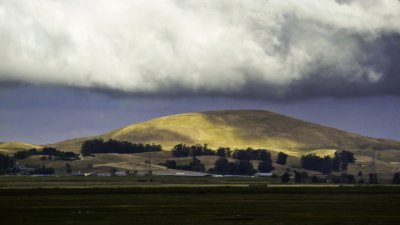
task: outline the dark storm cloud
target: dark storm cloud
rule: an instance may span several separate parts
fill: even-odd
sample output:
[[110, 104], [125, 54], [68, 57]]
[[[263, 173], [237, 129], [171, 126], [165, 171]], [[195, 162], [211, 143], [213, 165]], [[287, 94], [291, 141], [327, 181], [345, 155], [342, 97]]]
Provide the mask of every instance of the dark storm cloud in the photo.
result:
[[399, 95], [399, 66], [400, 2], [396, 0], [340, 0], [313, 1], [309, 0], [267, 1], [226, 0], [184, 1], [164, 0], [112, 1], [60, 1], [39, 0], [35, 1], [1, 1], [0, 9], [0, 86], [22, 83], [90, 89], [108, 93], [114, 96], [219, 96], [289, 100], [317, 96], [331, 96], [338, 97], [388, 94]]

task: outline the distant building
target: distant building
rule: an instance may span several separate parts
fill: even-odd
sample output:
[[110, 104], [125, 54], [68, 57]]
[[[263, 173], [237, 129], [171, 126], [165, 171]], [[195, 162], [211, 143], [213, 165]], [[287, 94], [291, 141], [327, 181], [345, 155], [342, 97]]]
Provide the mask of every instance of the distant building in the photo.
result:
[[126, 176], [129, 174], [124, 171], [117, 171], [117, 173], [116, 171], [114, 175], [117, 176]]
[[85, 176], [85, 174], [79, 171], [80, 172], [75, 172], [71, 173], [71, 176]]
[[212, 174], [211, 177], [217, 178], [221, 178], [224, 176], [222, 175], [216, 174]]
[[247, 178], [251, 176], [246, 175], [238, 175], [226, 174], [222, 176], [225, 177], [240, 177]]
[[178, 172], [174, 173], [159, 173], [155, 175], [162, 176], [171, 176], [188, 177], [202, 177], [209, 176], [209, 174], [205, 173], [197, 172], [199, 173], [189, 173], [181, 172]]
[[110, 173], [97, 173], [96, 176], [105, 177], [109, 177], [113, 175]]
[[86, 172], [88, 173], [84, 173], [84, 175], [85, 177], [90, 176], [96, 176], [97, 173], [95, 172]]
[[274, 174], [272, 172], [270, 173], [258, 173], [254, 174], [254, 177], [270, 177]]

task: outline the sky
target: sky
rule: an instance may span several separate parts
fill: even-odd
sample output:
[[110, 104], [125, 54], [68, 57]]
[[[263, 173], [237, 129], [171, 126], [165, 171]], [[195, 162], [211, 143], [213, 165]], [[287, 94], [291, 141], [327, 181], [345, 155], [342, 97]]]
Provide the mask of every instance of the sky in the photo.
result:
[[235, 0], [162, 0], [112, 1], [6, 0], [0, 3], [0, 141], [22, 141], [44, 144], [71, 138], [98, 134], [130, 124], [169, 114], [224, 109], [263, 109], [365, 135], [400, 140], [400, 0], [328, 0], [324, 1], [306, 0], [259, 0], [255, 1]]

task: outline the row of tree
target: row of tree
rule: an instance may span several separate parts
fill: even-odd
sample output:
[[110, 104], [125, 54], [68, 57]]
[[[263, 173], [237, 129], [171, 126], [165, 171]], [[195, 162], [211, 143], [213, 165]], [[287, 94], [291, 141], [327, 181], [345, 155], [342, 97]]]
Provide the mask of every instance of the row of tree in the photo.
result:
[[[202, 156], [206, 155], [210, 155], [224, 157], [230, 157], [239, 160], [255, 160], [268, 161], [272, 161], [270, 152], [264, 149], [255, 149], [251, 148], [243, 149], [236, 149], [233, 151], [228, 147], [220, 147], [215, 151], [207, 146], [209, 145], [202, 145], [198, 144], [194, 145], [176, 144], [171, 150], [172, 156], [177, 157]], [[276, 161], [278, 164], [285, 165], [287, 160], [288, 155], [282, 152], [280, 152]]]
[[15, 167], [15, 159], [6, 155], [0, 154], [0, 174], [5, 174], [9, 173], [11, 169]]
[[[214, 167], [208, 170], [209, 173], [225, 175], [227, 174], [234, 175], [252, 175], [258, 172], [266, 173], [271, 172], [274, 168], [271, 161], [260, 161], [256, 170], [250, 160], [237, 160], [229, 162], [227, 158], [221, 157], [214, 162]], [[165, 161], [162, 165], [166, 166], [166, 167], [171, 169], [186, 170], [202, 172], [205, 172], [205, 168], [201, 161], [194, 156], [193, 155], [192, 161], [188, 164], [180, 165], [174, 160], [169, 160]]]
[[[358, 181], [355, 176], [351, 174], [343, 173], [339, 175], [319, 176], [314, 175], [310, 177], [306, 171], [300, 171], [294, 170], [292, 175], [288, 169], [280, 178], [282, 183], [289, 183], [292, 179], [294, 183], [327, 183], [328, 181], [332, 183], [347, 183], [351, 184], [356, 183], [378, 184], [378, 178], [376, 173], [369, 173], [367, 182], [364, 179], [361, 170], [358, 174]], [[258, 172], [263, 173], [267, 173], [274, 170], [271, 161], [260, 161], [256, 170], [250, 160], [240, 160], [230, 161], [225, 157], [221, 157], [214, 162], [214, 167], [208, 170], [208, 173], [226, 175], [246, 175], [251, 176]], [[204, 165], [200, 160], [193, 156], [192, 161], [188, 164], [179, 164], [174, 160], [167, 160], [163, 165], [170, 169], [187, 170], [191, 171], [204, 172], [206, 171]], [[392, 179], [392, 184], [400, 184], [400, 172], [396, 172]], [[272, 178], [278, 178], [278, 176], [273, 173]]]
[[271, 161], [271, 155], [267, 150], [263, 149], [258, 149], [248, 148], [246, 149], [238, 149], [233, 152], [232, 157], [233, 158], [239, 160], [256, 160], [267, 161]]
[[208, 171], [211, 173], [225, 175], [225, 174], [236, 175], [252, 175], [256, 173], [257, 171], [253, 166], [253, 164], [248, 160], [238, 160], [229, 162], [227, 158], [223, 157], [219, 157], [214, 164], [214, 168], [212, 168]]
[[120, 141], [112, 139], [105, 141], [102, 139], [91, 139], [93, 140], [88, 140], [83, 143], [81, 147], [81, 152], [83, 156], [87, 156], [91, 155], [95, 153], [116, 153], [125, 154], [130, 153], [153, 152], [160, 151], [162, 150], [162, 146], [158, 144], [151, 144], [133, 143], [125, 141]]
[[198, 144], [194, 145], [176, 144], [171, 150], [171, 152], [172, 156], [177, 157], [184, 157], [195, 156], [212, 155], [216, 155], [216, 152], [209, 148], [207, 144], [202, 145]]
[[304, 169], [318, 171], [325, 174], [329, 174], [333, 171], [346, 171], [349, 163], [354, 163], [355, 159], [354, 154], [348, 151], [342, 151], [340, 152], [335, 152], [335, 156], [333, 158], [329, 156], [321, 157], [314, 154], [309, 154], [301, 157], [301, 164]]
[[45, 167], [47, 166], [43, 165], [40, 167], [35, 169], [34, 174], [39, 174], [48, 175], [53, 174], [55, 173], [55, 169], [50, 167]]
[[193, 155], [191, 162], [188, 164], [181, 165], [179, 164], [174, 160], [168, 160], [163, 164], [162, 165], [166, 166], [166, 167], [171, 169], [186, 170], [200, 172], [205, 172], [205, 167], [203, 163], [201, 163], [201, 161], [194, 156]]
[[[17, 166], [15, 158], [7, 155], [0, 154], [0, 175], [9, 174], [16, 174], [20, 172], [20, 168]], [[35, 170], [30, 173], [34, 174], [54, 174], [55, 172], [56, 171], [52, 168], [45, 167], [43, 164], [41, 167], [33, 169]]]
[[26, 151], [19, 151], [14, 154], [14, 158], [17, 159], [24, 159], [34, 155], [45, 155], [57, 157], [58, 159], [67, 161], [80, 159], [79, 158], [79, 155], [74, 153], [75, 152], [69, 152], [59, 151], [55, 148], [49, 147], [43, 147], [45, 148], [39, 150], [35, 149], [30, 149]]
[[[309, 177], [308, 173], [304, 171], [302, 172], [294, 171], [292, 176], [289, 172], [285, 172], [281, 177], [281, 181], [284, 183], [290, 182], [293, 176], [293, 183], [328, 183], [326, 182], [335, 183], [346, 183], [351, 184], [358, 183], [362, 184], [366, 183], [371, 184], [378, 184], [378, 178], [376, 173], [368, 173], [368, 179], [365, 181], [361, 172], [359, 172], [358, 176], [358, 180], [353, 174], [343, 173], [339, 175], [334, 175], [332, 174], [328, 176], [323, 177], [314, 175], [311, 177]], [[400, 173], [396, 173], [393, 177], [392, 182], [394, 184], [400, 184]]]

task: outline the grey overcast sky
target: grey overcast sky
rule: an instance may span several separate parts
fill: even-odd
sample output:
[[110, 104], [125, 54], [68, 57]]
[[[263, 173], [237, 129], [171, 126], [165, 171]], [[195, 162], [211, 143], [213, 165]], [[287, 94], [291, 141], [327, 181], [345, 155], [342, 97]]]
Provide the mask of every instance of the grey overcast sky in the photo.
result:
[[264, 109], [366, 135], [400, 140], [400, 0], [328, 0], [324, 1], [302, 0], [261, 0], [257, 1], [235, 0], [158, 0], [116, 1], [6, 0], [0, 3], [0, 141], [24, 141], [36, 143], [48, 143], [75, 137], [97, 134], [126, 125], [169, 114], [220, 109]]

